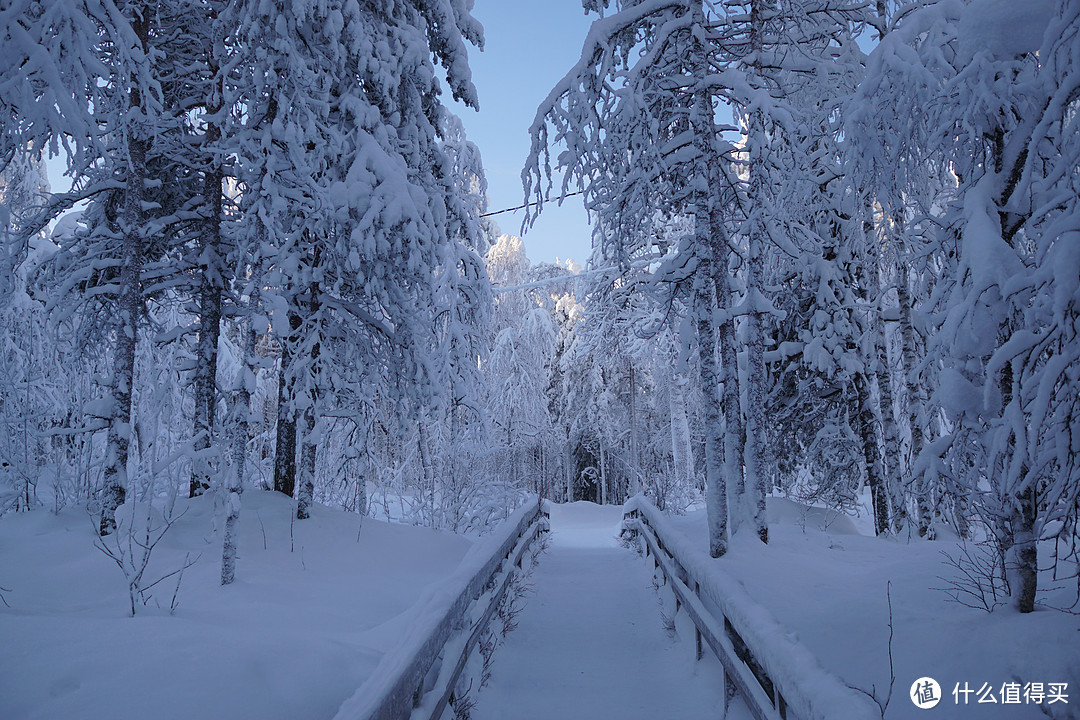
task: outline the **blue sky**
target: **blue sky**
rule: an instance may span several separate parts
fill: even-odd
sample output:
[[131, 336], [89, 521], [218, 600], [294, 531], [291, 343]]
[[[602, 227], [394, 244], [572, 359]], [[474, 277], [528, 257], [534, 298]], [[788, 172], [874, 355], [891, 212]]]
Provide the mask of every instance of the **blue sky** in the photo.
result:
[[[480, 112], [458, 105], [456, 112], [463, 119], [469, 139], [480, 146], [489, 185], [490, 208], [496, 210], [520, 205], [524, 201], [520, 175], [530, 147], [528, 131], [540, 103], [577, 60], [592, 17], [584, 14], [580, 0], [476, 0], [473, 15], [484, 25], [486, 45], [483, 53], [470, 46], [469, 60], [480, 99]], [[591, 230], [579, 197], [568, 198], [562, 206], [547, 205], [536, 224], [524, 236], [527, 253], [532, 262], [571, 258], [584, 264], [589, 255]], [[521, 235], [522, 211], [495, 216], [503, 232]]]

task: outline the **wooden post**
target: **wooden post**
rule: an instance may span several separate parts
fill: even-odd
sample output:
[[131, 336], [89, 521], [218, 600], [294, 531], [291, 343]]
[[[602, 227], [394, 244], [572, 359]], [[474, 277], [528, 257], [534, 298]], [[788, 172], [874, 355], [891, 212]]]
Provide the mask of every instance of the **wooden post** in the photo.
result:
[[[703, 656], [703, 652], [702, 635], [700, 630], [695, 622], [696, 660], [700, 661]], [[700, 598], [700, 585], [696, 580], [694, 583], [694, 595]]]

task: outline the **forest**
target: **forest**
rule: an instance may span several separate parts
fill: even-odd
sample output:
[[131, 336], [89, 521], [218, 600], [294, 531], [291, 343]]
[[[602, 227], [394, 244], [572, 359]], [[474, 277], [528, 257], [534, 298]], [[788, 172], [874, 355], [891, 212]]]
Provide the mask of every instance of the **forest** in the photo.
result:
[[[869, 511], [874, 534], [916, 544], [943, 538], [971, 543], [960, 565], [984, 584], [984, 598], [1026, 614], [1041, 608], [1046, 571], [1080, 602], [1080, 9], [1075, 0], [582, 0], [594, 19], [577, 61], [536, 110], [522, 176], [527, 228], [553, 202], [583, 202], [593, 225], [589, 259], [532, 264], [520, 236], [503, 233], [488, 202], [480, 138], [468, 139], [455, 109], [479, 106], [468, 58], [484, 46], [484, 30], [469, 0], [11, 0], [0, 4], [0, 518], [86, 509], [104, 548], [110, 535], [134, 531], [119, 508], [146, 507], [143, 525], [168, 528], [189, 498], [213, 498], [214, 562], [225, 586], [245, 572], [235, 538], [252, 493], [283, 493], [298, 527], [321, 505], [361, 516], [473, 536], [490, 531], [531, 497], [618, 506], [640, 493], [669, 515], [705, 507], [711, 557], [732, 552], [735, 531], [770, 542], [766, 497], [849, 514]], [[63, 161], [64, 177], [48, 177], [48, 159]], [[12, 592], [0, 566], [0, 599]]]

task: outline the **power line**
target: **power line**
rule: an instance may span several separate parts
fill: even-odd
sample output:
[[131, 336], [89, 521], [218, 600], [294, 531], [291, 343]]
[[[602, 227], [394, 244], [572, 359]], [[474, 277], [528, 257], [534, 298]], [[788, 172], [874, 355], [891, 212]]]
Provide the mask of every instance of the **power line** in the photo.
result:
[[[482, 213], [478, 216], [482, 218], [520, 210], [532, 206], [541, 205], [545, 202], [553, 202], [549, 199], [545, 201], [536, 201], [527, 203], [514, 207], [490, 212]], [[576, 191], [559, 196], [558, 200], [582, 194], [584, 191]]]

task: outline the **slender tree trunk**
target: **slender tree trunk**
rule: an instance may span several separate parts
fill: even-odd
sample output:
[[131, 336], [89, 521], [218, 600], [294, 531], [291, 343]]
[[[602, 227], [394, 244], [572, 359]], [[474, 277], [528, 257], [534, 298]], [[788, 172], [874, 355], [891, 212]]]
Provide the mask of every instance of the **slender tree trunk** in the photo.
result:
[[563, 495], [563, 502], [573, 502], [573, 489], [575, 470], [576, 470], [574, 461], [573, 448], [568, 434], [566, 441], [565, 464], [565, 487]]
[[[896, 422], [892, 390], [891, 374], [888, 359], [888, 345], [885, 322], [878, 317], [875, 341], [880, 349], [878, 353], [877, 380], [879, 388], [884, 445], [885, 465], [893, 532], [899, 534], [908, 522], [907, 499], [902, 480], [903, 471], [901, 467], [899, 429]], [[879, 40], [885, 37], [889, 30], [888, 3], [884, 0], [875, 0], [875, 10], [879, 26]], [[883, 212], [883, 232], [888, 232], [891, 218]], [[878, 287], [888, 286], [879, 279], [883, 268], [877, 261], [879, 277]], [[899, 309], [903, 312], [904, 303], [898, 300]], [[906, 279], [897, 273], [898, 282]], [[875, 252], [875, 261], [881, 260]], [[879, 303], [879, 310], [883, 310]]]
[[889, 533], [890, 525], [888, 498], [878, 438], [875, 428], [875, 418], [870, 400], [869, 379], [864, 373], [858, 373], [855, 382], [857, 397], [856, 423], [862, 446], [862, 450], [866, 466], [867, 484], [870, 489], [875, 531], [875, 535], [884, 535]]
[[1009, 519], [1011, 530], [1011, 543], [1006, 552], [1006, 571], [1009, 575], [1010, 589], [1019, 613], [1029, 613], [1033, 611], [1038, 585], [1037, 540], [1035, 529], [1037, 514], [1036, 494], [1034, 488], [1029, 486], [1016, 495], [1016, 501]]
[[[1035, 488], [1030, 484], [1028, 467], [1025, 462], [1020, 468], [1019, 476], [1016, 481], [1021, 489], [1014, 494], [1007, 523], [1008, 531], [1002, 546], [1009, 589], [1019, 613], [1032, 613], [1038, 588], [1037, 537], [1035, 530], [1038, 508]], [[1004, 364], [999, 382], [1003, 410], [1007, 411], [1019, 391], [1015, 377], [1015, 365], [1020, 362], [1016, 360]], [[1005, 454], [1007, 458], [1016, 453], [1016, 437], [1011, 433], [1008, 442], [1011, 452]], [[1006, 475], [1009, 469], [1000, 465], [990, 471]], [[1005, 484], [1005, 478], [993, 479], [999, 486]]]
[[299, 483], [296, 495], [296, 518], [300, 520], [310, 518], [310, 507], [313, 503], [314, 480], [318, 444], [315, 437], [315, 432], [317, 420], [313, 403], [304, 408], [303, 416], [303, 431], [300, 457], [299, 474]]
[[[278, 414], [275, 453], [274, 474], [274, 489], [292, 497], [296, 487], [296, 470], [297, 425], [294, 405], [295, 381], [292, 370], [292, 354], [290, 350], [292, 337], [282, 343], [278, 393]], [[298, 314], [289, 312], [290, 334], [295, 335], [301, 326], [301, 320]]]
[[255, 376], [250, 365], [255, 356], [256, 334], [252, 315], [259, 304], [261, 272], [256, 271], [242, 332], [242, 350], [240, 366], [240, 377], [238, 382], [231, 431], [231, 439], [233, 455], [233, 469], [230, 478], [224, 534], [222, 558], [221, 585], [228, 585], [234, 581], [237, 552], [237, 534], [242, 495], [246, 478], [246, 463], [247, 447], [251, 439], [250, 432], [252, 413], [251, 400], [255, 386]]
[[[904, 468], [900, 460], [899, 430], [896, 423], [890, 375], [884, 321], [878, 323], [880, 334], [878, 339], [881, 349], [878, 376], [886, 460], [889, 483], [890, 508], [892, 513], [893, 532], [899, 534], [908, 523], [908, 504], [903, 479], [911, 476], [911, 459]], [[912, 373], [914, 355], [913, 334], [910, 315], [911, 301], [907, 285], [907, 268], [902, 261], [897, 269], [898, 307], [901, 318], [902, 352], [901, 361], [906, 373]], [[875, 10], [879, 26], [879, 41], [889, 33], [888, 3], [884, 0], [875, 0]], [[915, 444], [916, 413], [911, 410], [914, 397], [911, 393], [910, 377], [905, 374], [905, 386], [909, 408], [909, 417], [911, 421], [912, 459], [916, 457]], [[927, 514], [919, 492], [920, 499], [917, 508], [920, 536], [925, 536], [927, 527], [922, 520]], [[889, 232], [891, 217], [883, 212], [883, 231]], [[888, 465], [891, 461], [895, 469], [890, 474]], [[921, 452], [921, 431], [919, 448]]]
[[638, 427], [636, 406], [636, 392], [635, 373], [632, 359], [628, 358], [628, 372], [630, 420], [630, 453], [629, 472], [630, 476], [628, 494], [635, 494], [642, 489], [639, 459]]
[[607, 505], [607, 482], [606, 459], [606, 454], [603, 436], [601, 433], [599, 446], [600, 456], [600, 485], [598, 493], [599, 500], [599, 504], [603, 505]]
[[[912, 301], [909, 286], [908, 268], [901, 262], [897, 284], [903, 359], [905, 375], [905, 383], [910, 439], [910, 443], [905, 474], [910, 477], [915, 462], [922, 451], [924, 444], [924, 428], [922, 416], [926, 406], [926, 395], [918, 378], [915, 334], [912, 318]], [[930, 488], [920, 488], [915, 491], [917, 513], [918, 533], [919, 537], [932, 537], [931, 526], [933, 513], [930, 498]]]
[[[715, 147], [716, 137], [712, 96], [707, 88], [701, 87], [694, 93], [690, 115], [690, 122], [697, 159], [693, 169], [694, 242], [700, 257], [698, 275], [695, 279], [693, 309], [697, 334], [700, 376], [704, 398], [706, 507], [709, 532], [709, 554], [714, 558], [723, 556], [728, 550], [729, 519], [727, 479], [724, 475], [724, 444], [719, 383], [722, 379], [717, 367], [714, 325], [716, 304], [723, 298], [712, 298], [713, 286], [722, 281], [726, 283], [726, 252], [722, 247], [716, 196], [710, 186], [719, 160]], [[707, 49], [704, 45], [704, 13], [700, 3], [693, 3], [691, 22], [696, 31], [691, 60], [695, 77], [702, 82], [710, 70]]]
[[[138, 247], [139, 240], [133, 230], [125, 236], [121, 259], [120, 288], [116, 322], [117, 332], [112, 381], [112, 410], [107, 433], [107, 444], [101, 517], [99, 531], [102, 536], [110, 534], [116, 529], [116, 509], [125, 502], [127, 483], [126, 470], [129, 456], [136, 339], [138, 330], [140, 254]], [[131, 155], [135, 156], [138, 152], [132, 148]]]
[[[127, 161], [126, 179], [122, 202], [121, 229], [122, 234], [116, 324], [116, 339], [112, 383], [112, 404], [107, 433], [106, 459], [99, 533], [103, 536], [116, 531], [116, 510], [125, 500], [127, 489], [127, 468], [130, 441], [136, 340], [138, 333], [140, 304], [140, 281], [142, 261], [143, 189], [146, 177], [146, 157], [149, 144], [146, 138], [146, 129], [141, 120], [144, 102], [137, 76], [133, 80], [128, 100], [134, 119], [128, 124]], [[136, 12], [132, 25], [144, 53], [148, 52], [151, 8], [143, 4]]]
[[[727, 311], [717, 326], [720, 345], [723, 425], [722, 438], [722, 470], [727, 492], [728, 519], [732, 533], [738, 529], [740, 519], [745, 513], [742, 508], [745, 494], [742, 459], [742, 451], [746, 436], [742, 410], [734, 317]], [[713, 268], [713, 284], [718, 307], [723, 308], [731, 302], [732, 295], [725, 261]], [[715, 213], [711, 214], [712, 234], [714, 238], [722, 238], [722, 226]], [[722, 243], [715, 243], [714, 252], [721, 258], [727, 258], [728, 248]]]
[[693, 461], [690, 432], [685, 401], [685, 390], [686, 378], [672, 371], [670, 380], [668, 393], [673, 464], [676, 483], [683, 487], [690, 487], [694, 480]]
[[[872, 227], [863, 222], [864, 240], [868, 240], [865, 262], [857, 267], [856, 290], [859, 299], [871, 309], [864, 315], [869, 338], [868, 352], [863, 353], [864, 369], [856, 373], [855, 386], [857, 396], [856, 423], [861, 442], [871, 496], [876, 535], [888, 534], [892, 526], [890, 520], [890, 487], [898, 483], [889, 473], [891, 456], [887, 445], [886, 416], [891, 417], [892, 412], [883, 324], [881, 313], [880, 263], [878, 244], [874, 241]], [[877, 379], [881, 401], [879, 423], [871, 398], [871, 383]], [[854, 352], [856, 348], [853, 342], [848, 351]]]
[[[765, 374], [764, 359], [764, 331], [760, 306], [766, 302], [760, 293], [763, 287], [765, 229], [760, 217], [760, 205], [764, 198], [763, 164], [767, 141], [762, 110], [754, 109], [750, 114], [748, 129], [750, 191], [750, 203], [759, 205], [750, 212], [756, 214], [747, 237], [746, 285], [749, 311], [746, 317], [747, 401], [745, 416], [744, 470], [745, 474], [745, 498], [756, 534], [763, 543], [768, 542], [768, 529], [766, 513], [766, 478], [762, 466], [761, 452], [764, 445]], [[750, 20], [750, 44], [755, 53], [754, 67], [756, 76], [762, 77], [760, 61], [764, 32], [761, 11], [762, 0], [755, 0], [751, 3]]]
[[[300, 482], [297, 495], [297, 519], [307, 519], [310, 515], [310, 509], [313, 502], [313, 498], [318, 441], [315, 432], [318, 419], [318, 412], [321, 389], [318, 384], [321, 346], [319, 342], [314, 342], [310, 352], [310, 360], [308, 396], [303, 415], [304, 425], [301, 450], [301, 464], [299, 470]], [[309, 317], [315, 318], [320, 309], [319, 288], [318, 282], [312, 282], [309, 289], [308, 308]], [[318, 252], [315, 252], [315, 265], [318, 266]]]
[[876, 367], [876, 377], [879, 390], [880, 406], [884, 452], [886, 485], [889, 497], [889, 507], [892, 520], [892, 531], [898, 534], [903, 531], [908, 519], [907, 505], [900, 471], [900, 439], [893, 394], [885, 321], [878, 315], [875, 323]]
[[971, 527], [970, 520], [971, 512], [969, 496], [963, 492], [958, 492], [953, 497], [953, 511], [957, 532], [960, 538], [966, 540], [971, 538]]
[[726, 553], [728, 544], [728, 490], [724, 475], [724, 441], [721, 421], [722, 411], [718, 387], [720, 379], [716, 361], [716, 346], [712, 317], [713, 303], [708, 282], [703, 279], [695, 295], [695, 307], [702, 388], [705, 396], [703, 402], [705, 430], [706, 492], [706, 503], [709, 531], [709, 551], [711, 557], [721, 557]]
[[429, 514], [429, 527], [436, 527], [435, 514], [435, 475], [424, 426], [424, 420], [422, 416], [418, 425], [418, 451], [420, 456], [423, 479], [422, 492], [424, 496], [423, 500], [427, 503]]
[[[222, 290], [225, 280], [219, 272], [225, 261], [220, 256], [222, 241], [221, 233], [223, 168], [215, 149], [221, 138], [221, 127], [216, 116], [221, 111], [221, 101], [219, 96], [208, 104], [206, 110], [213, 119], [208, 123], [205, 135], [205, 143], [210, 149], [211, 167], [204, 176], [203, 193], [203, 208], [207, 214], [198, 241], [200, 272], [199, 303], [200, 307], [200, 324], [196, 356], [197, 362], [194, 383], [195, 387], [194, 448], [196, 459], [193, 465], [189, 489], [189, 498], [200, 495], [211, 487], [212, 463], [207, 456], [213, 444], [216, 397], [216, 376], [222, 300]], [[211, 68], [217, 72], [212, 61]]]
[[354, 433], [354, 443], [363, 443], [363, 449], [362, 453], [363, 461], [360, 475], [357, 480], [356, 503], [357, 511], [362, 517], [367, 515], [369, 504], [366, 483], [368, 478], [374, 474], [375, 463], [373, 461], [370, 439], [372, 435], [369, 421], [368, 430]]
[[[226, 514], [223, 538], [221, 577], [221, 585], [231, 584], [235, 578], [235, 569], [237, 554], [237, 537], [244, 478], [244, 458], [246, 443], [246, 429], [234, 434], [233, 440], [235, 444], [234, 449], [233, 468], [230, 474], [230, 483], [227, 499]], [[238, 397], [238, 413], [242, 418], [246, 413], [247, 404]], [[248, 424], [238, 418], [237, 426]]]
[[[759, 313], [751, 312], [747, 317], [747, 340], [746, 344], [747, 364], [747, 405], [745, 415], [745, 431], [746, 437], [744, 446], [745, 488], [744, 494], [754, 529], [759, 539], [766, 544], [768, 540], [768, 528], [766, 516], [766, 477], [762, 467], [761, 451], [764, 435], [765, 382], [763, 330]], [[749, 288], [760, 287], [759, 275], [755, 268], [761, 262], [753, 259], [756, 251], [752, 249], [747, 271]], [[751, 240], [751, 245], [758, 244]]]

